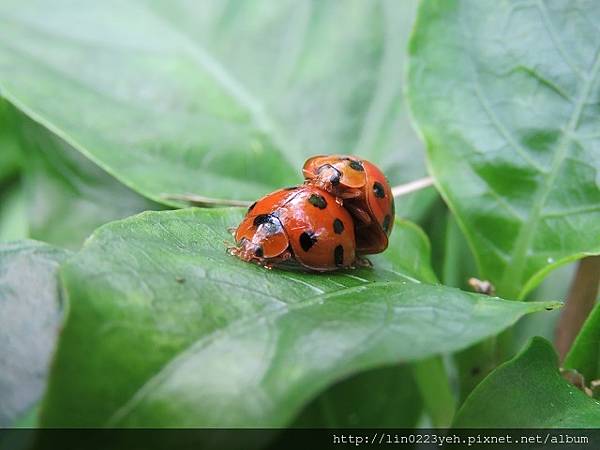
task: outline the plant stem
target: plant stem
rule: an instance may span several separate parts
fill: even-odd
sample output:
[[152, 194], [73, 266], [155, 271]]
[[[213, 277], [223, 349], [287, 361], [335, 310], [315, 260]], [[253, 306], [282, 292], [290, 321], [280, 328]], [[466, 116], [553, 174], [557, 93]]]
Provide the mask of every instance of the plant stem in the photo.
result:
[[555, 338], [555, 345], [562, 363], [582, 325], [593, 308], [597, 299], [600, 281], [600, 256], [593, 256], [584, 258], [579, 262], [577, 270], [571, 285], [565, 306], [562, 311], [557, 328]]
[[[191, 206], [206, 207], [226, 206], [235, 207], [248, 207], [252, 202], [240, 200], [219, 199], [215, 199], [193, 194], [163, 194], [160, 196], [166, 200], [175, 200], [185, 202]], [[408, 183], [396, 186], [392, 188], [392, 193], [394, 197], [399, 197], [428, 187], [433, 185], [433, 178], [429, 177], [425, 177]]]
[[398, 185], [392, 188], [392, 193], [394, 197], [399, 197], [428, 187], [433, 185], [433, 177], [426, 177], [424, 178], [418, 179], [402, 185]]
[[434, 427], [445, 428], [451, 426], [455, 411], [455, 400], [451, 389], [446, 371], [441, 357], [437, 356], [416, 362], [412, 364], [413, 373], [425, 406]]

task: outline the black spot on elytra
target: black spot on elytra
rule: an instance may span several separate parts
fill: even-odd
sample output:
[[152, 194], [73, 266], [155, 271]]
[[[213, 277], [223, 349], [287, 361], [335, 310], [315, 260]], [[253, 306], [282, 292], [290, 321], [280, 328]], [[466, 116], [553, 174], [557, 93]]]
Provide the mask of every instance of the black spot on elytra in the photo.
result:
[[376, 197], [379, 198], [384, 198], [385, 196], [385, 191], [383, 186], [379, 182], [375, 182], [373, 185], [373, 191]]
[[248, 208], [248, 212], [251, 212], [254, 208], [256, 206], [257, 202], [255, 202], [251, 204]]
[[310, 232], [303, 232], [300, 236], [299, 241], [302, 248], [306, 253], [317, 241], [317, 239], [313, 232], [308, 231]]
[[338, 245], [334, 250], [334, 261], [337, 267], [338, 266], [343, 266], [344, 250], [342, 245]]
[[344, 230], [344, 225], [342, 221], [340, 219], [336, 218], [335, 220], [334, 218], [333, 226], [334, 232], [337, 234], [341, 234]]
[[254, 253], [256, 257], [263, 257], [264, 253], [263, 248], [260, 246], [259, 246], [254, 250], [256, 251]]
[[311, 194], [311, 195], [308, 200], [312, 205], [319, 208], [320, 209], [324, 209], [327, 207], [327, 203], [325, 199], [325, 198], [320, 195], [316, 194]]
[[350, 160], [349, 166], [353, 169], [357, 171], [364, 171], [364, 168], [361, 162], [356, 160]]
[[389, 232], [391, 221], [391, 217], [390, 215], [386, 215], [383, 221], [382, 225], [383, 229], [386, 234]]

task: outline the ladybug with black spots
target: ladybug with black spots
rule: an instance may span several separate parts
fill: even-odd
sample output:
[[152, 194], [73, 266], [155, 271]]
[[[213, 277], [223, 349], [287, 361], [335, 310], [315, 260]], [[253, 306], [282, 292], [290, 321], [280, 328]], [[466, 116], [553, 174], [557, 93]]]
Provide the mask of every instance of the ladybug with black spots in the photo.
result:
[[230, 253], [245, 261], [254, 262], [267, 267], [276, 266], [289, 260], [295, 260], [306, 268], [317, 271], [328, 271], [352, 267], [358, 262], [355, 249], [355, 229], [352, 216], [336, 199], [332, 194], [310, 185], [302, 185], [296, 187], [278, 190], [262, 198], [250, 206], [246, 215], [234, 233], [236, 246], [229, 249]]
[[315, 156], [307, 160], [304, 165], [303, 172], [307, 185], [315, 186], [334, 195], [353, 216], [356, 220], [356, 251], [360, 254], [373, 254], [382, 252], [388, 247], [388, 240], [393, 227], [395, 211], [394, 199], [388, 180], [378, 167], [366, 160], [351, 156], [343, 155], [331, 155], [327, 156]]

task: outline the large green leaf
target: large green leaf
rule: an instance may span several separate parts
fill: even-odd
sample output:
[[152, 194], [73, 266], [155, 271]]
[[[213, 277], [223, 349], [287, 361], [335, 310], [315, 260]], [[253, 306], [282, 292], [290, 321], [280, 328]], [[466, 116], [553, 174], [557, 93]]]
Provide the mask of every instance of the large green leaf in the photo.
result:
[[491, 374], [474, 390], [457, 415], [454, 426], [464, 428], [595, 428], [600, 427], [600, 403], [592, 399], [564, 379], [558, 371], [557, 357], [551, 345], [544, 338], [535, 337], [526, 349], [512, 360], [502, 365]]
[[[18, 171], [22, 163], [22, 156], [13, 131], [13, 125], [9, 113], [10, 108], [8, 103], [0, 97], [0, 188], [5, 179], [15, 175]], [[0, 89], [0, 96], [3, 94]]]
[[430, 276], [427, 240], [418, 227], [406, 222], [397, 222], [389, 251], [373, 260], [375, 268], [327, 274], [267, 270], [226, 254], [226, 244], [232, 240], [226, 229], [237, 224], [243, 215], [239, 209], [217, 210], [187, 210], [148, 213], [104, 226], [89, 239], [81, 252], [63, 266], [61, 274], [70, 303], [69, 316], [62, 334], [42, 414], [42, 424], [48, 426], [276, 426], [288, 423], [304, 404], [336, 380], [364, 370], [453, 351], [506, 328], [524, 314], [557, 306], [549, 303], [523, 303], [490, 298], [417, 281]]
[[321, 394], [308, 405], [293, 423], [292, 427], [361, 428], [377, 427], [382, 428], [390, 427], [411, 428], [415, 427], [423, 412], [421, 397], [410, 368], [406, 365], [400, 365], [371, 370], [342, 381]]
[[588, 317], [572, 346], [565, 358], [563, 366], [567, 369], [576, 369], [584, 378], [586, 383], [600, 379], [600, 303], [595, 306], [593, 311]]
[[410, 44], [409, 93], [411, 107], [426, 141], [430, 166], [438, 187], [454, 212], [472, 247], [483, 277], [493, 281], [502, 296], [522, 298], [553, 268], [568, 261], [600, 252], [600, 186], [598, 175], [600, 164], [600, 135], [597, 130], [600, 95], [600, 36], [594, 22], [600, 22], [600, 3], [578, 1], [547, 4], [544, 0], [525, 3], [515, 0], [498, 2], [425, 0], [420, 7], [415, 32]]
[[10, 426], [15, 419], [23, 414], [39, 401], [45, 387], [49, 361], [55, 342], [62, 308], [57, 279], [58, 266], [67, 256], [67, 252], [33, 241], [20, 241], [0, 245], [0, 368], [0, 427]]
[[17, 183], [0, 193], [0, 242], [6, 242], [28, 238], [28, 227], [26, 206], [25, 201], [25, 195], [23, 191], [22, 183]]
[[18, 112], [13, 111], [13, 118], [18, 127], [19, 141], [24, 152], [27, 156], [27, 163], [23, 168], [23, 184], [25, 193], [26, 213], [29, 229], [29, 237], [67, 248], [79, 248], [85, 239], [100, 225], [151, 209], [164, 209], [161, 205], [150, 201], [129, 189], [92, 163], [64, 141], [44, 128]]
[[[422, 147], [409, 125], [402, 89], [404, 51], [417, 0], [395, 3], [387, 1], [312, 2], [295, 0], [242, 2], [202, 1], [112, 1], [56, 2], [8, 0], [0, 4], [0, 92], [13, 103], [129, 186], [154, 200], [174, 204], [162, 195], [194, 193], [214, 198], [254, 199], [278, 187], [300, 182], [302, 161], [309, 155], [320, 153], [356, 153], [379, 163], [394, 184], [424, 174]], [[400, 205], [399, 214], [422, 210], [423, 199], [432, 197], [432, 190]]]

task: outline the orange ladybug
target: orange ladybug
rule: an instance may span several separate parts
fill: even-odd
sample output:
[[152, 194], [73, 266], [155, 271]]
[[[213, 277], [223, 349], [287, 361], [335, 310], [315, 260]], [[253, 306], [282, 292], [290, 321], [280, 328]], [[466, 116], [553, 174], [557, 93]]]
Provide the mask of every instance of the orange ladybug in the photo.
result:
[[388, 239], [393, 227], [395, 211], [394, 199], [388, 180], [378, 167], [366, 160], [351, 156], [343, 155], [313, 156], [304, 163], [303, 172], [307, 184], [315, 186], [330, 193], [338, 198], [356, 219], [356, 251], [360, 254], [373, 254], [382, 252], [388, 247]]
[[262, 198], [250, 206], [246, 215], [234, 233], [236, 244], [229, 252], [245, 261], [252, 261], [268, 267], [279, 264], [287, 260], [294, 259], [306, 268], [318, 271], [326, 271], [352, 267], [356, 261], [355, 250], [355, 235], [353, 219], [347, 210], [339, 204], [334, 196], [313, 186], [303, 185], [276, 191]]

